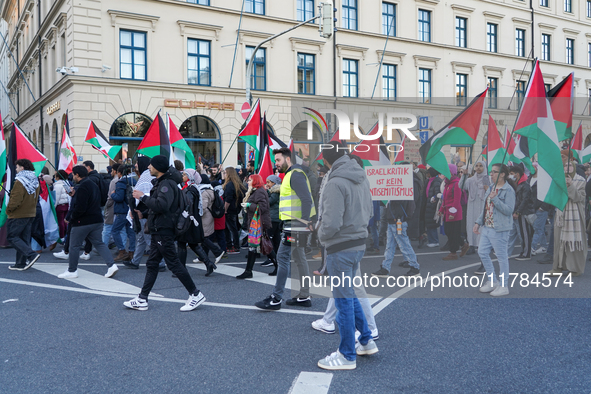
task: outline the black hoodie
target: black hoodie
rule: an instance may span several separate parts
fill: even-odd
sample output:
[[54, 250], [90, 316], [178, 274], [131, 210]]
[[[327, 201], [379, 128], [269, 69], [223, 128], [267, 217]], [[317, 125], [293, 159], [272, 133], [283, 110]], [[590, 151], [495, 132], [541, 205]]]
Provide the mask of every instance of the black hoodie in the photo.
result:
[[178, 186], [182, 181], [182, 175], [173, 167], [169, 167], [166, 173], [152, 181], [154, 185], [149, 196], [144, 195], [141, 200], [148, 208], [148, 228], [151, 234], [155, 234], [167, 236], [175, 236], [175, 214], [179, 206], [179, 202], [180, 190]]

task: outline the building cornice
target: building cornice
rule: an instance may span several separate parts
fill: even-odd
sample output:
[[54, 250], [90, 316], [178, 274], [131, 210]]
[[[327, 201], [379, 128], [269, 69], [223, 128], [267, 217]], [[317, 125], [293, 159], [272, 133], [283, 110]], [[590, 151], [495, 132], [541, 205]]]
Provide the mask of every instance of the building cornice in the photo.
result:
[[317, 46], [319, 54], [322, 54], [322, 51], [324, 46], [326, 42], [325, 41], [313, 40], [304, 38], [294, 37], [290, 37], [289, 39], [291, 43], [291, 47], [292, 51], [296, 51], [298, 44], [301, 45]]
[[112, 27], [115, 27], [117, 23], [117, 18], [121, 18], [132, 19], [150, 22], [151, 24], [152, 31], [155, 31], [156, 25], [160, 18], [159, 16], [155, 16], [144, 14], [135, 13], [124, 11], [113, 10], [109, 9], [107, 12], [111, 18], [111, 23]]
[[180, 35], [184, 37], [187, 28], [192, 28], [204, 30], [212, 31], [214, 32], [216, 41], [219, 39], [219, 33], [223, 27], [222, 26], [206, 24], [188, 21], [178, 20], [177, 23], [180, 29]]
[[460, 11], [468, 13], [472, 13], [475, 9], [476, 8], [468, 7], [463, 5], [457, 4], [453, 4], [452, 3], [451, 8], [456, 11]]

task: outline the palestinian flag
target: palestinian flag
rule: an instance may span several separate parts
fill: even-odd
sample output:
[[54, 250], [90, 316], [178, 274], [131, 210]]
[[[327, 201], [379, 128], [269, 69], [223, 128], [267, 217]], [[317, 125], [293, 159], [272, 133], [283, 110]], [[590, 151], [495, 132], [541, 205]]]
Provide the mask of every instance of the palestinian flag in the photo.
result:
[[158, 113], [155, 119], [150, 126], [140, 144], [135, 154], [141, 154], [151, 158], [158, 155], [162, 155], [168, 158], [171, 163], [174, 161], [171, 154], [171, 146], [167, 130], [165, 126], [164, 121], [160, 115], [160, 113]]
[[485, 145], [482, 150], [481, 154], [480, 155], [484, 160], [488, 161], [488, 145]]
[[492, 168], [493, 164], [497, 164], [500, 163], [505, 164], [508, 162], [508, 158], [506, 154], [506, 150], [502, 142], [497, 128], [492, 116], [491, 117], [489, 113], [488, 127], [487, 138], [487, 146], [488, 150], [486, 159], [488, 163], [488, 171], [490, 172]]
[[401, 143], [401, 145], [400, 143], [402, 149], [396, 153], [396, 155], [394, 159], [394, 164], [400, 164], [405, 161], [404, 154], [404, 145], [407, 137], [406, 134], [405, 134]]
[[[339, 135], [339, 131], [338, 128], [329, 142], [336, 142], [340, 141], [343, 142], [343, 140], [340, 140]], [[320, 151], [319, 155], [318, 155], [314, 161], [314, 162], [318, 162], [320, 166], [323, 166], [324, 164], [323, 158], [322, 151]]]
[[303, 159], [299, 153], [300, 152], [295, 152], [295, 148], [293, 138], [291, 138], [289, 142], [289, 146], [288, 147], [292, 153], [292, 157], [295, 157], [296, 164], [300, 165], [303, 163]]
[[268, 130], [266, 124], [266, 111], [265, 111], [261, 125], [260, 137], [257, 142], [259, 144], [256, 150], [255, 161], [255, 171], [257, 171], [261, 168], [262, 162], [265, 152], [269, 150], [269, 137]]
[[40, 181], [40, 198], [39, 202], [42, 210], [43, 221], [46, 245], [49, 246], [60, 240], [59, 235], [59, 230], [55, 205], [55, 201], [53, 200], [52, 193], [49, 192], [45, 181]]
[[573, 156], [574, 157], [582, 164], [580, 152], [584, 151], [583, 150], [582, 122], [581, 122], [574, 137], [571, 142], [570, 148]]
[[[386, 147], [383, 136], [380, 135], [379, 142], [372, 142], [376, 140], [361, 140], [357, 145], [352, 153], [362, 159], [366, 166], [378, 166], [391, 165], [389, 153]], [[379, 122], [376, 122], [368, 134], [368, 136], [377, 134], [382, 131], [379, 128]], [[403, 150], [398, 153], [402, 153], [402, 158], [404, 155]]]
[[192, 151], [176, 127], [174, 123], [167, 113], [166, 115], [170, 142], [173, 154], [174, 159], [178, 160], [182, 162], [185, 168], [192, 169], [196, 169], [195, 157]]
[[538, 60], [535, 66], [529, 81], [524, 101], [516, 122], [515, 133], [537, 141], [538, 157], [538, 192], [537, 196], [538, 200], [545, 202], [563, 210], [568, 200], [568, 195], [560, 150], [557, 130], [550, 103], [545, 96], [544, 84]]
[[282, 148], [287, 146], [284, 142], [279, 139], [271, 130], [267, 129], [268, 131], [269, 142], [270, 158], [272, 163], [275, 164], [275, 158], [273, 154], [272, 153], [273, 150]]
[[266, 182], [267, 177], [274, 174], [273, 168], [274, 168], [273, 164], [270, 157], [271, 157], [271, 153], [269, 149], [265, 149], [263, 155], [263, 157], [261, 165], [258, 171], [258, 173], [262, 178], [264, 183], [265, 182]]
[[547, 93], [550, 103], [555, 122], [558, 139], [559, 142], [573, 137], [572, 130], [572, 122], [574, 103], [574, 71]]
[[[244, 124], [242, 126], [238, 134], [238, 138], [245, 142], [257, 151], [257, 158], [258, 156], [258, 150], [260, 146], [261, 122], [260, 98], [257, 100], [252, 108], [250, 113]], [[258, 163], [258, 160], [254, 161]]]
[[[35, 169], [36, 176], [39, 176], [47, 161], [47, 157], [40, 152], [37, 148], [28, 138], [15, 122], [13, 122], [13, 131], [11, 135], [11, 139], [14, 137], [16, 156], [10, 153], [15, 163], [19, 159], [27, 158], [31, 161]], [[11, 148], [13, 142], [11, 140]]]
[[467, 107], [462, 111], [449, 123], [442, 129], [433, 135], [419, 150], [424, 163], [433, 167], [439, 172], [449, 179], [451, 175], [446, 157], [442, 150], [445, 145], [473, 145], [477, 139], [484, 110], [484, 105], [488, 87], [485, 91], [475, 97]]
[[15, 164], [17, 160], [25, 158], [32, 162], [35, 169], [35, 174], [39, 176], [48, 159], [28, 140], [28, 139], [14, 121], [11, 134], [6, 159], [6, 181], [4, 184], [5, 194], [0, 215], [0, 228], [4, 225], [7, 219], [6, 210], [9, 200], [10, 191], [15, 180], [16, 172]]
[[85, 139], [85, 141], [93, 146], [93, 148], [97, 150], [103, 154], [105, 158], [109, 158], [114, 161], [114, 159], [122, 148], [120, 145], [113, 146], [108, 143], [106, 138], [103, 134], [94, 123], [95, 122], [91, 121], [90, 122]]
[[76, 153], [69, 137], [69, 126], [68, 115], [66, 112], [66, 118], [64, 126], [60, 148], [59, 160], [58, 165], [58, 170], [65, 170], [69, 174], [72, 172], [73, 166], [77, 164], [77, 158]]

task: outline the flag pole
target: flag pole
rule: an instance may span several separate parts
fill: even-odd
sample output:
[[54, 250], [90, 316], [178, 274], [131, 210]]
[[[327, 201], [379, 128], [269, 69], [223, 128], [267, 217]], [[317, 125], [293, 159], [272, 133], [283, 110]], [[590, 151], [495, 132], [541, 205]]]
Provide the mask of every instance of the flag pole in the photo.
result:
[[224, 158], [220, 164], [222, 164], [222, 166], [225, 161], [227, 157], [235, 143], [238, 138], [238, 132], [235, 138], [227, 152], [225, 156], [224, 157]]

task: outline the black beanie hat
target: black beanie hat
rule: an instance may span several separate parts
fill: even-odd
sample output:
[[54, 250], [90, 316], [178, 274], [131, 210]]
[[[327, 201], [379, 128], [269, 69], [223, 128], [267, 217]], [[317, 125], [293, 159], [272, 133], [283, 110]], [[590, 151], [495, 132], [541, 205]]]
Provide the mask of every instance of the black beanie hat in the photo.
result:
[[164, 173], [168, 170], [169, 166], [169, 161], [165, 156], [161, 155], [156, 155], [158, 156], [154, 156], [150, 161], [150, 164], [158, 171], [162, 173]]
[[140, 175], [146, 170], [147, 170], [150, 163], [150, 158], [146, 156], [140, 156], [137, 161], [138, 169]]

